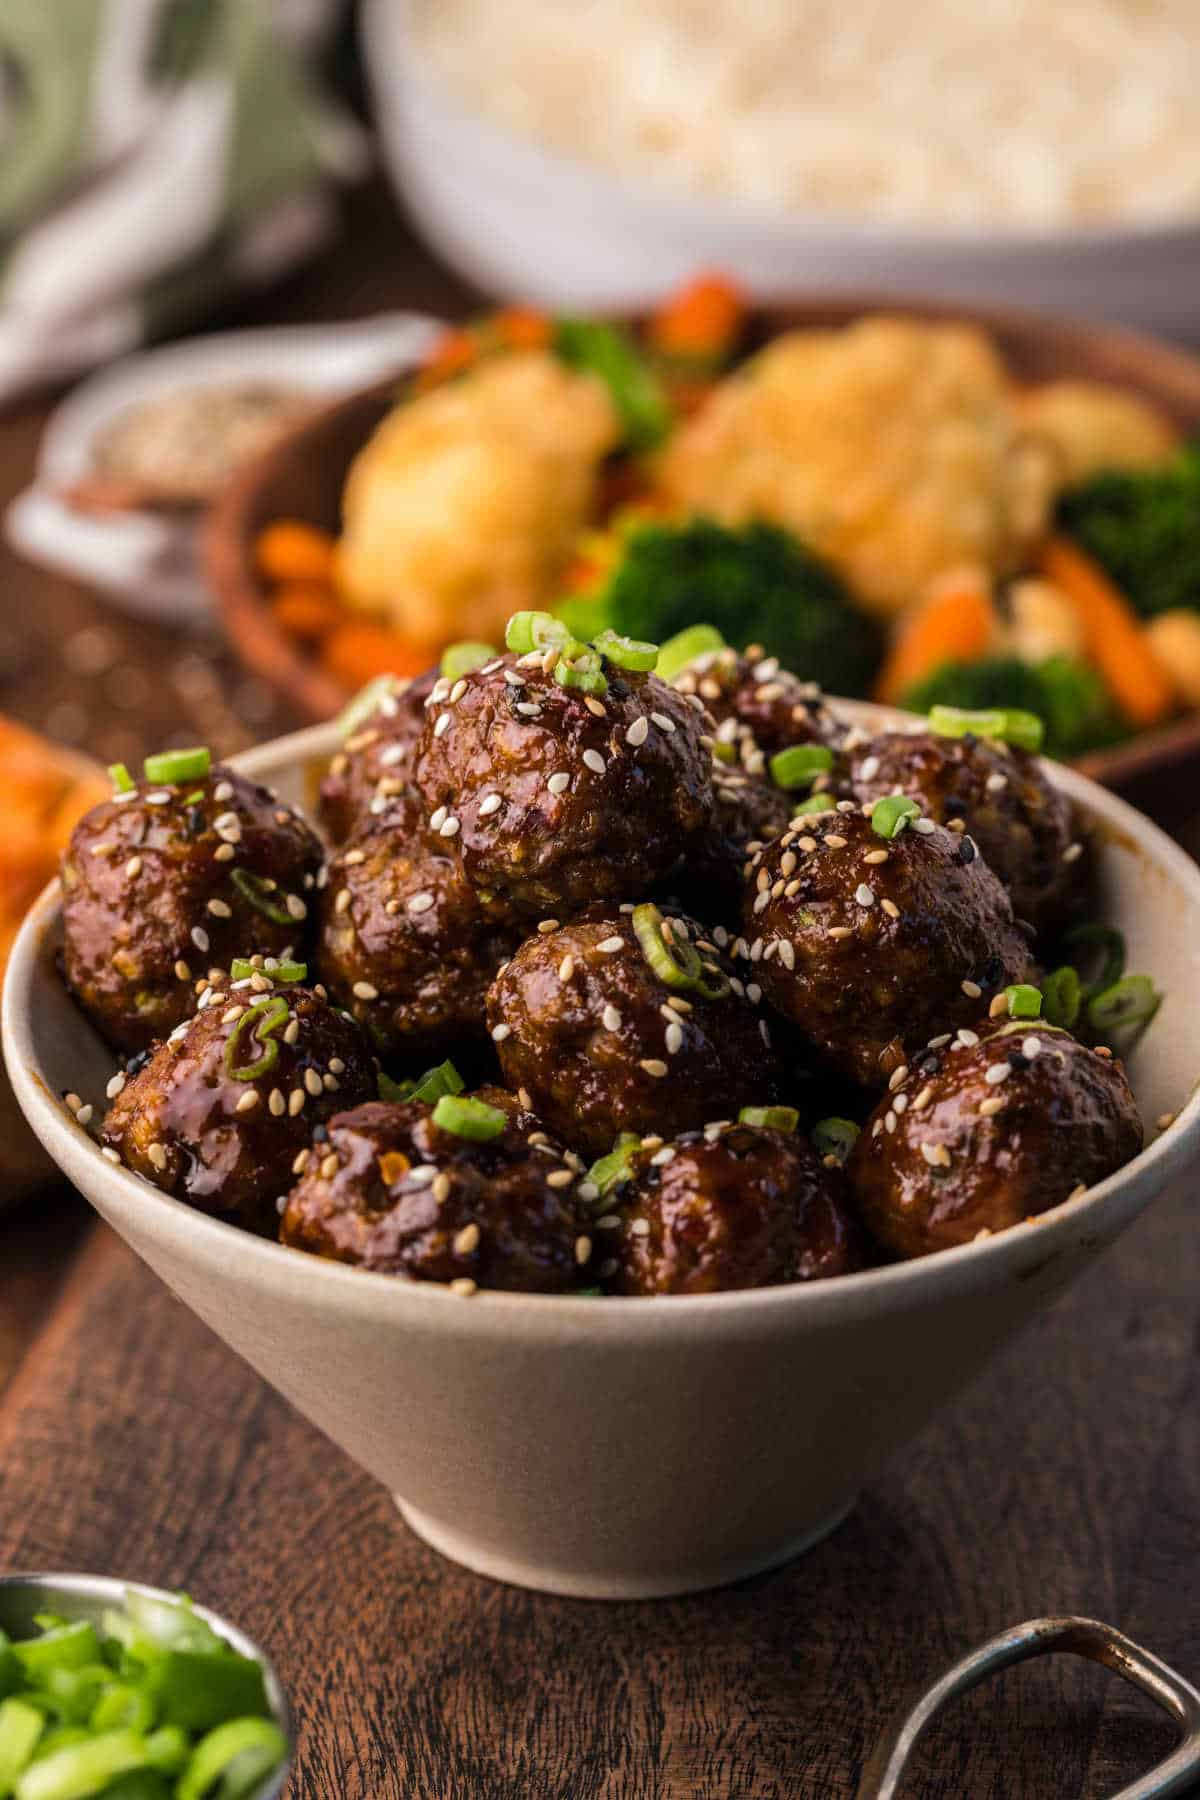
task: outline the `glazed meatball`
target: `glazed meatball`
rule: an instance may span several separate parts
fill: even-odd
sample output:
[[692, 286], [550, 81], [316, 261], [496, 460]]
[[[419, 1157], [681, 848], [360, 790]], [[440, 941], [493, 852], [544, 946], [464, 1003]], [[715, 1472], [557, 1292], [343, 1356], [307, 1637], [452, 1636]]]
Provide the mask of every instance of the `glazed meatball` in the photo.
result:
[[208, 988], [204, 1007], [151, 1052], [139, 1054], [109, 1088], [117, 1094], [103, 1125], [103, 1144], [128, 1167], [165, 1192], [206, 1212], [272, 1235], [277, 1227], [277, 1201], [293, 1180], [293, 1162], [331, 1114], [376, 1092], [375, 1066], [357, 1026], [329, 1004], [322, 990], [283, 983], [272, 989], [267, 976], [257, 976], [248, 981]]
[[755, 748], [765, 758], [789, 746], [803, 744], [821, 744], [837, 748], [845, 735], [844, 727], [829, 707], [818, 687], [781, 668], [777, 658], [764, 656], [753, 646], [744, 656], [729, 648], [695, 658], [671, 683], [682, 694], [698, 697], [719, 727], [718, 738], [722, 741]]
[[969, 832], [989, 866], [1009, 891], [1015, 915], [1042, 930], [1063, 924], [1086, 897], [1087, 879], [1083, 842], [1070, 800], [1049, 781], [1035, 756], [1004, 743], [973, 736], [951, 737], [922, 732], [885, 732], [857, 750], [851, 761], [851, 778], [856, 796], [865, 802], [898, 792], [919, 798], [926, 813], [940, 824]]
[[432, 830], [455, 842], [470, 882], [518, 915], [576, 911], [591, 902], [646, 891], [671, 871], [708, 823], [712, 809], [711, 761], [702, 710], [651, 675], [629, 674], [610, 666], [606, 693], [600, 697], [560, 685], [540, 655], [506, 656], [455, 681], [443, 703], [430, 706], [415, 752], [415, 774]]
[[[418, 1280], [528, 1292], [564, 1293], [579, 1283], [593, 1250], [586, 1229], [588, 1213], [578, 1195], [582, 1165], [566, 1156], [507, 1096], [505, 1124], [499, 1134], [483, 1142], [457, 1136], [433, 1123], [433, 1109], [419, 1101], [396, 1105], [375, 1101], [338, 1115], [330, 1124], [327, 1141], [315, 1144], [282, 1214], [281, 1237], [285, 1244], [339, 1261]], [[487, 1089], [480, 1097], [495, 1107], [497, 1095]]]
[[[858, 1265], [854, 1230], [845, 1206], [842, 1174], [826, 1170], [807, 1142], [794, 1134], [737, 1123], [683, 1135], [660, 1147], [644, 1148], [633, 1155], [633, 1179], [613, 1197], [609, 1213], [597, 1225], [605, 1259], [598, 1268], [610, 1275], [613, 1292], [629, 1295], [709, 1293], [782, 1284], [844, 1274]], [[618, 1221], [615, 1228], [602, 1229], [609, 1219]]]
[[219, 765], [203, 778], [173, 786], [143, 784], [92, 809], [75, 829], [63, 863], [64, 973], [76, 1000], [104, 1037], [119, 1051], [144, 1049], [193, 1013], [206, 970], [255, 953], [304, 955], [312, 893], [323, 856], [318, 839], [300, 817], [264, 788]]
[[336, 1000], [360, 1020], [377, 1050], [430, 1058], [452, 1049], [457, 1040], [484, 1038], [484, 1003], [487, 989], [500, 963], [517, 947], [521, 934], [486, 917], [450, 846], [411, 837], [385, 824], [362, 834], [332, 859], [321, 903], [319, 950], [321, 972]]
[[747, 856], [785, 831], [792, 812], [792, 797], [770, 782], [718, 763], [713, 768], [714, 810], [712, 822], [689, 853], [674, 886], [685, 908], [706, 920], [729, 923], [738, 917]]
[[653, 968], [636, 936], [631, 910], [589, 916], [529, 938], [496, 978], [488, 994], [487, 1019], [507, 1086], [528, 1096], [531, 1106], [565, 1142], [596, 1156], [607, 1151], [619, 1132], [651, 1133], [687, 1129], [736, 1112], [741, 1105], [777, 1097], [783, 1080], [763, 1011], [697, 922], [669, 912], [660, 929], [682, 934], [704, 968], [700, 979], [720, 998], [668, 984]]
[[1038, 1215], [1091, 1186], [1127, 1163], [1143, 1146], [1142, 1124], [1121, 1064], [1106, 1053], [1087, 1048], [1066, 1033], [1037, 1023], [1006, 1027], [981, 1039], [969, 1028], [948, 1040], [943, 1033], [917, 1058], [880, 1103], [856, 1144], [849, 1163], [851, 1185], [864, 1222], [881, 1246], [899, 1257], [914, 1257], [967, 1242]]
[[844, 801], [845, 809], [793, 819], [784, 835], [753, 857], [744, 895], [743, 938], [736, 947], [748, 956], [768, 1001], [798, 1026], [838, 1069], [866, 1087], [879, 1087], [903, 1056], [898, 1046], [922, 1043], [934, 1031], [977, 1015], [983, 997], [1030, 974], [1027, 940], [1015, 926], [1009, 897], [972, 843], [923, 817], [889, 841], [878, 835], [860, 809]]
[[347, 738], [339, 752], [334, 756], [319, 791], [317, 819], [329, 842], [336, 847], [381, 818], [393, 823], [415, 809], [415, 797], [409, 781], [412, 748], [424, 723], [426, 702], [440, 679], [436, 670], [410, 680], [396, 679], [367, 718]]

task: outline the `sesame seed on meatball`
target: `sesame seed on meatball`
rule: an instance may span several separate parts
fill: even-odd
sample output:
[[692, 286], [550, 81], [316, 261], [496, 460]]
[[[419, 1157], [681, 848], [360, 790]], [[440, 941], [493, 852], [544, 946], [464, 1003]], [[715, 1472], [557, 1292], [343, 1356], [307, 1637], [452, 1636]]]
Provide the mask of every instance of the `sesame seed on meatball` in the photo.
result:
[[409, 780], [412, 749], [424, 723], [426, 702], [439, 679], [436, 669], [419, 676], [408, 680], [397, 678], [381, 696], [372, 712], [352, 731], [333, 758], [319, 789], [317, 819], [329, 843], [337, 846], [377, 821], [403, 819], [416, 806]]

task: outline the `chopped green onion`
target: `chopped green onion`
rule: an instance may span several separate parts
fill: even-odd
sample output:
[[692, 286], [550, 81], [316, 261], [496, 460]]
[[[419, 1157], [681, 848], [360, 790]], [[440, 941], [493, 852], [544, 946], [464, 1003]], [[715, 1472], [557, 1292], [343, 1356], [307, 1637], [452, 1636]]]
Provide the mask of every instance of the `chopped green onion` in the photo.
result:
[[743, 1124], [790, 1133], [796, 1131], [799, 1121], [799, 1114], [796, 1108], [778, 1105], [776, 1106], [747, 1106], [742, 1108], [738, 1115], [738, 1121]]
[[413, 1097], [414, 1084], [412, 1080], [397, 1082], [381, 1070], [377, 1074], [377, 1095], [380, 1100], [390, 1104], [404, 1104]]
[[1087, 1021], [1094, 1030], [1105, 1035], [1129, 1026], [1143, 1026], [1151, 1021], [1161, 1005], [1162, 997], [1148, 976], [1134, 975], [1124, 977], [1091, 998], [1087, 1006]]
[[598, 652], [573, 640], [571, 644], [565, 648], [554, 669], [555, 680], [564, 688], [577, 690], [588, 694], [602, 695], [607, 692], [608, 683], [602, 669], [601, 659]]
[[1004, 990], [1010, 1018], [1030, 1020], [1040, 1018], [1043, 1005], [1043, 994], [1036, 986], [1021, 983], [1008, 986]]
[[793, 816], [817, 814], [836, 810], [836, 803], [832, 795], [826, 791], [821, 791], [798, 798], [793, 804]]
[[10, 1795], [18, 1777], [31, 1759], [45, 1726], [43, 1713], [19, 1698], [9, 1698], [0, 1703], [0, 1795]]
[[1064, 965], [1046, 975], [1042, 982], [1042, 1015], [1045, 1022], [1069, 1030], [1073, 1029], [1079, 1019], [1083, 995], [1078, 973], [1073, 966]]
[[[279, 1046], [271, 1037], [289, 1016], [288, 1003], [281, 995], [266, 996], [246, 1010], [236, 1022], [225, 1046], [223, 1059], [225, 1070], [232, 1080], [246, 1083], [271, 1071], [279, 1057]], [[257, 1038], [262, 1048], [262, 1056], [253, 1063], [240, 1067], [236, 1066], [239, 1042], [244, 1033]]]
[[432, 1067], [416, 1080], [412, 1091], [411, 1098], [431, 1104], [447, 1095], [453, 1096], [461, 1093], [465, 1085], [462, 1077], [450, 1060]]
[[556, 321], [554, 348], [559, 357], [573, 368], [593, 374], [605, 383], [630, 445], [636, 451], [651, 450], [665, 438], [671, 426], [671, 414], [665, 391], [629, 334], [619, 327], [604, 321], [563, 318]]
[[275, 923], [289, 924], [294, 922], [291, 915], [283, 904], [270, 898], [275, 885], [240, 865], [232, 868], [231, 878], [235, 887], [255, 910]]
[[668, 935], [662, 913], [654, 903], [643, 903], [635, 908], [632, 917], [633, 928], [644, 957], [660, 980], [677, 991], [694, 991], [709, 999], [722, 999], [730, 992], [727, 978], [718, 971], [706, 970], [699, 953], [682, 931], [672, 926]]
[[1126, 946], [1123, 934], [1114, 928], [1100, 923], [1084, 923], [1073, 928], [1066, 934], [1065, 943], [1074, 950], [1082, 951], [1085, 956], [1103, 955], [1103, 964], [1097, 977], [1084, 987], [1085, 998], [1110, 988], [1123, 977], [1126, 964]]
[[871, 814], [872, 830], [885, 839], [893, 840], [907, 827], [910, 821], [921, 816], [921, 807], [916, 801], [906, 796], [890, 795], [881, 798], [874, 804]]
[[230, 979], [235, 982], [258, 975], [264, 975], [273, 982], [284, 983], [303, 982], [307, 976], [307, 964], [293, 961], [276, 961], [272, 967], [266, 967], [262, 961], [240, 958], [234, 958], [230, 965]]
[[457, 679], [493, 660], [497, 653], [492, 645], [479, 641], [466, 640], [450, 645], [443, 653], [440, 664], [440, 675], [452, 679]]
[[148, 1766], [146, 1740], [141, 1733], [125, 1729], [91, 1736], [85, 1741], [69, 1744], [31, 1763], [18, 1778], [14, 1790], [16, 1800], [85, 1800], [89, 1796], [101, 1794], [110, 1782], [126, 1772]]
[[343, 738], [351, 736], [378, 708], [383, 699], [394, 691], [396, 677], [392, 674], [382, 674], [373, 678], [350, 700], [337, 717], [336, 728]]
[[670, 637], [660, 646], [656, 672], [662, 680], [670, 682], [685, 668], [699, 657], [725, 648], [725, 640], [719, 630], [710, 624], [697, 624], [686, 628]]
[[94, 1627], [84, 1620], [71, 1623], [57, 1623], [44, 1630], [41, 1637], [12, 1645], [13, 1650], [21, 1664], [26, 1681], [44, 1681], [49, 1671], [56, 1669], [76, 1670], [86, 1665], [93, 1665], [100, 1661], [100, 1644]]
[[659, 645], [634, 639], [606, 628], [594, 638], [594, 647], [599, 654], [615, 666], [628, 671], [648, 672], [654, 670], [659, 658]]
[[115, 792], [124, 793], [133, 791], [136, 785], [125, 763], [121, 762], [116, 762], [108, 766], [108, 774], [113, 783]]
[[434, 1107], [433, 1122], [438, 1128], [471, 1141], [488, 1141], [502, 1134], [508, 1120], [504, 1111], [472, 1097], [462, 1097], [452, 1094], [443, 1094]]
[[187, 781], [202, 780], [208, 776], [212, 762], [211, 753], [207, 747], [195, 747], [148, 756], [143, 762], [146, 782], [156, 785], [179, 785]]
[[288, 1747], [282, 1732], [273, 1721], [262, 1719], [236, 1719], [219, 1726], [200, 1741], [193, 1752], [176, 1788], [177, 1800], [204, 1800], [216, 1790], [213, 1800], [246, 1800], [286, 1758]]
[[1036, 714], [1016, 709], [1001, 709], [971, 710], [935, 704], [928, 714], [929, 727], [935, 734], [959, 737], [969, 735], [999, 740], [1034, 753], [1041, 750], [1044, 739], [1044, 724]]
[[826, 745], [794, 745], [783, 750], [770, 757], [768, 765], [773, 782], [781, 788], [790, 790], [810, 786], [817, 776], [832, 769], [834, 760], [833, 751]]
[[267, 1716], [269, 1709], [261, 1665], [253, 1659], [237, 1654], [223, 1645], [218, 1652], [173, 1649], [165, 1652], [149, 1669], [147, 1683], [154, 1711], [163, 1724], [179, 1727], [190, 1733], [202, 1733], [225, 1721], [246, 1716]]
[[812, 1130], [811, 1140], [816, 1151], [823, 1157], [833, 1155], [840, 1163], [845, 1164], [860, 1133], [860, 1128], [852, 1121], [834, 1115], [818, 1122]]
[[633, 1173], [632, 1158], [640, 1148], [641, 1140], [637, 1134], [620, 1133], [612, 1150], [594, 1162], [588, 1171], [587, 1180], [598, 1188], [602, 1197], [632, 1178]]
[[153, 1725], [157, 1711], [154, 1698], [143, 1684], [137, 1686], [114, 1681], [112, 1671], [106, 1667], [103, 1671], [108, 1683], [95, 1702], [88, 1721], [90, 1728], [94, 1731], [124, 1728], [147, 1732]]
[[553, 647], [561, 648], [575, 641], [565, 623], [545, 611], [519, 611], [508, 619], [505, 634], [505, 644], [509, 650], [523, 655], [538, 650], [547, 650]]

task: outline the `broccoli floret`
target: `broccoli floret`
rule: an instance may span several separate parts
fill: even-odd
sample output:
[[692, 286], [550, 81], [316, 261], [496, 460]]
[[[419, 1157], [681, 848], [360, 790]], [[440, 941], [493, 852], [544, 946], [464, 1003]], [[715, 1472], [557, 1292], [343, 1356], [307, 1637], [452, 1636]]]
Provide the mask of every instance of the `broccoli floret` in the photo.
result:
[[1035, 665], [1014, 658], [996, 657], [969, 663], [946, 663], [907, 692], [902, 704], [913, 711], [926, 712], [934, 705], [947, 705], [966, 709], [1017, 708], [1037, 714], [1046, 726], [1045, 753], [1066, 759], [1112, 744], [1130, 735], [1130, 729], [1115, 706], [1095, 669], [1064, 656], [1057, 656]]
[[595, 605], [615, 630], [659, 643], [698, 621], [712, 624], [737, 648], [756, 642], [800, 677], [851, 697], [869, 692], [882, 656], [881, 636], [875, 622], [855, 606], [837, 576], [785, 530], [760, 522], [735, 531], [699, 517], [683, 525], [647, 524], [636, 526], [625, 540], [623, 554]]
[[1103, 471], [1061, 497], [1058, 513], [1060, 525], [1100, 563], [1142, 616], [1149, 617], [1179, 607], [1200, 608], [1200, 445], [1190, 444], [1166, 467], [1142, 471]]

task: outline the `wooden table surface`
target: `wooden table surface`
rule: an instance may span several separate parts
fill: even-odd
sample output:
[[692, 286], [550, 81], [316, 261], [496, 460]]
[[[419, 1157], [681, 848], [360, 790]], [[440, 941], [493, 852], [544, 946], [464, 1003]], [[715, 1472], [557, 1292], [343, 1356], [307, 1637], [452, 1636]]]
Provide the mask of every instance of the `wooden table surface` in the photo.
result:
[[[1197, 1488], [1200, 1465], [1200, 1245], [1190, 1192], [1169, 1197], [895, 1463], [831, 1540], [783, 1570], [714, 1594], [662, 1603], [606, 1605], [561, 1601], [489, 1584], [439, 1559], [402, 1527], [389, 1500], [186, 1312], [69, 1191], [53, 1188], [0, 1222], [0, 1566], [106, 1569], [188, 1590], [237, 1619], [274, 1654], [297, 1709], [300, 1739], [292, 1795], [315, 1800], [819, 1800], [853, 1795], [862, 1758], [906, 1694], [978, 1638], [1027, 1616], [1070, 1609], [1112, 1621], [1200, 1679]], [[227, 750], [292, 723], [221, 658], [218, 643], [128, 620], [79, 586], [27, 568], [0, 547], [0, 707], [112, 759], [199, 734]], [[910, 1791], [942, 1800], [1038, 1800], [1110, 1793], [1163, 1752], [1172, 1734], [1124, 1685], [1086, 1666], [1056, 1658], [1013, 1673], [954, 1708], [923, 1754]], [[418, 248], [377, 189], [352, 202], [349, 234], [335, 255], [221, 323], [345, 317], [403, 304], [462, 314], [472, 297]], [[0, 416], [0, 506], [27, 481], [48, 401], [41, 397]]]

